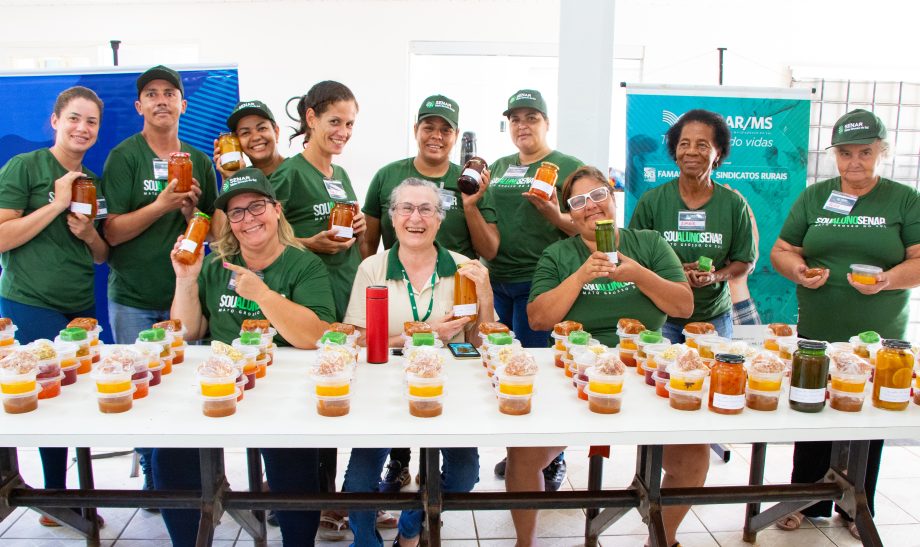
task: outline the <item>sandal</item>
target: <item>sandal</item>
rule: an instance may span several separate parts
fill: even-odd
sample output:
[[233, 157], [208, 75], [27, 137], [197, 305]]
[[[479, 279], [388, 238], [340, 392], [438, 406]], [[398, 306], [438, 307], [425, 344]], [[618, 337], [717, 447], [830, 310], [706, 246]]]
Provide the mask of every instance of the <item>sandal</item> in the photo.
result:
[[323, 540], [330, 541], [341, 541], [345, 539], [348, 528], [347, 517], [338, 515], [334, 512], [329, 512], [321, 515], [318, 531], [318, 537]]
[[860, 533], [854, 520], [848, 523], [848, 530], [852, 537], [853, 537], [857, 540], [861, 541]]
[[[59, 527], [62, 525], [55, 520], [42, 514], [41, 513], [39, 520], [39, 524], [44, 527]], [[105, 527], [105, 521], [101, 515], [97, 514], [96, 516], [99, 529]]]
[[794, 512], [776, 521], [776, 526], [780, 529], [787, 531], [793, 531], [799, 529], [805, 517], [801, 512]]
[[386, 511], [377, 511], [376, 523], [377, 529], [393, 529], [397, 528], [398, 524], [398, 518]]

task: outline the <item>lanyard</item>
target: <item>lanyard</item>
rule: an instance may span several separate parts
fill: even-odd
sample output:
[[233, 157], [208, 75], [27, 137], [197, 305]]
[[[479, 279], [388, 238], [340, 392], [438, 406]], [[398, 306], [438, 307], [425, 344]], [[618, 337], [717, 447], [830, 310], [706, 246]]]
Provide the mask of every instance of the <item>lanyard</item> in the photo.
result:
[[415, 321], [427, 321], [432, 311], [435, 288], [435, 283], [437, 268], [436, 264], [431, 280], [431, 297], [426, 315], [420, 319], [419, 316], [413, 289], [406, 272], [403, 267], [402, 272], [403, 276], [408, 286], [408, 290], [411, 307], [413, 315]]

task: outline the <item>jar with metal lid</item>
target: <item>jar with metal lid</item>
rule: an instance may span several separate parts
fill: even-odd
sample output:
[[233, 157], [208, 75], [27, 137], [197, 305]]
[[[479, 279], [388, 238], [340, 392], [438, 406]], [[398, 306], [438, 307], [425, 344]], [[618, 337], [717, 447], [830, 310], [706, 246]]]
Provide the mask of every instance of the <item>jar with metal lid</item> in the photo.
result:
[[743, 364], [743, 356], [734, 354], [720, 353], [715, 355], [715, 359], [710, 375], [709, 410], [721, 414], [738, 414], [742, 412], [745, 405], [745, 392], [746, 376]]
[[910, 400], [910, 388], [913, 374], [914, 356], [911, 350], [911, 344], [907, 341], [892, 339], [884, 339], [882, 343], [882, 348], [876, 353], [876, 365], [873, 386], [872, 403], [874, 407], [890, 410], [903, 410], [908, 407]]
[[202, 212], [196, 212], [189, 222], [183, 239], [176, 254], [175, 258], [177, 262], [187, 265], [191, 265], [195, 263], [198, 257], [203, 251], [203, 245], [210, 228], [210, 216]]
[[465, 264], [459, 264], [454, 277], [454, 292], [453, 319], [458, 319], [464, 317], [470, 317], [470, 323], [474, 323], [478, 317], [478, 301], [475, 284], [473, 280], [460, 274], [461, 268], [465, 267]]
[[462, 193], [469, 195], [473, 195], [478, 192], [481, 184], [482, 172], [487, 166], [486, 161], [478, 156], [472, 156], [465, 164], [460, 176], [457, 181], [457, 186]]
[[170, 155], [168, 166], [168, 181], [176, 180], [178, 181], [174, 191], [178, 193], [182, 193], [191, 191], [193, 174], [193, 165], [189, 153], [183, 152], [175, 152]]
[[346, 242], [354, 237], [354, 233], [352, 224], [357, 208], [355, 204], [343, 201], [336, 201], [329, 217], [328, 230], [330, 233], [329, 238], [335, 241], [342, 242]]
[[92, 178], [84, 175], [76, 178], [72, 184], [72, 190], [70, 212], [75, 213], [82, 214], [94, 219], [97, 213], [97, 192]]
[[559, 167], [551, 162], [542, 162], [535, 175], [531, 183], [529, 193], [546, 201], [550, 201], [555, 190], [555, 186], [558, 176]]
[[801, 340], [797, 344], [798, 348], [792, 355], [792, 373], [790, 383], [790, 407], [794, 410], [812, 413], [819, 412], [825, 408], [829, 367], [829, 359], [826, 353], [827, 344], [821, 341]]
[[236, 171], [243, 168], [241, 144], [237, 136], [230, 132], [225, 132], [220, 134], [218, 141], [218, 146], [220, 150], [220, 155], [219, 159], [222, 169], [226, 171]]

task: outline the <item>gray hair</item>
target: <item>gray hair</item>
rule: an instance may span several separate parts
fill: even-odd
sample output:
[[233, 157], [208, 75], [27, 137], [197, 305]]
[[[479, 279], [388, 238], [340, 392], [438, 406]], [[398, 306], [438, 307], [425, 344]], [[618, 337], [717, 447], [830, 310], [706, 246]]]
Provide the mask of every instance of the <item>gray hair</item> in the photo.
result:
[[399, 203], [398, 197], [404, 188], [412, 187], [429, 189], [434, 195], [434, 201], [435, 207], [439, 220], [443, 221], [446, 216], [441, 200], [440, 189], [433, 182], [424, 180], [417, 178], [411, 177], [404, 180], [397, 186], [393, 190], [390, 195], [388, 213], [391, 219], [394, 217], [396, 204]]

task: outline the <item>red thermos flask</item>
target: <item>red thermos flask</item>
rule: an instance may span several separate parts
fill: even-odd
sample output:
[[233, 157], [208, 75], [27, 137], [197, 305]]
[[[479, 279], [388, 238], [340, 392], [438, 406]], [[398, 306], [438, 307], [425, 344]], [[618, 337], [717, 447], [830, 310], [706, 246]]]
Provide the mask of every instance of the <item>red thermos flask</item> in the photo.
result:
[[367, 362], [374, 364], [388, 363], [388, 290], [386, 286], [369, 286], [366, 290], [366, 322]]

